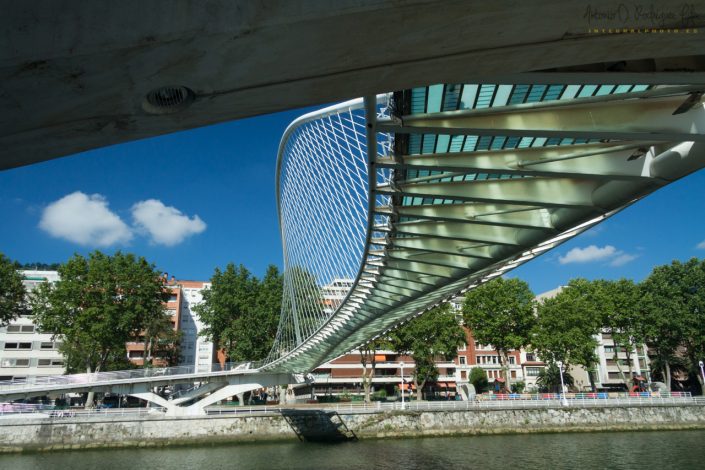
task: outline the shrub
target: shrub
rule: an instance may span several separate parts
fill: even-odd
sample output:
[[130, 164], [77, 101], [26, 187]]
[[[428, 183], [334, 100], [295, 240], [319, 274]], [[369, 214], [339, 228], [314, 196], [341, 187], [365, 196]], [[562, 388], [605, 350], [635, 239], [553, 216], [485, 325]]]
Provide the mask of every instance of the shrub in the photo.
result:
[[477, 393], [479, 394], [487, 391], [489, 387], [487, 376], [485, 372], [482, 368], [476, 367], [471, 370], [469, 378], [469, 382], [473, 384]]

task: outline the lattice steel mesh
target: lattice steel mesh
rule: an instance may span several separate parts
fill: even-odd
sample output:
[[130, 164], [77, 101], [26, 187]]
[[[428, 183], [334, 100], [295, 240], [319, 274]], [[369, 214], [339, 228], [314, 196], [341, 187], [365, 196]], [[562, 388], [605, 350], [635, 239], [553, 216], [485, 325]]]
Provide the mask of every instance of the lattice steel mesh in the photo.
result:
[[[266, 362], [270, 362], [290, 352], [317, 331], [332, 315], [341, 304], [357, 279], [365, 252], [368, 224], [369, 187], [366, 134], [366, 120], [362, 100], [356, 100], [303, 117], [292, 124], [282, 140], [277, 178], [280, 222], [284, 257], [284, 291], [280, 323], [275, 343]], [[378, 139], [378, 154], [388, 155], [392, 145], [391, 134], [379, 134]], [[389, 180], [389, 170], [380, 170], [377, 181], [384, 182]], [[386, 104], [380, 104], [377, 109], [380, 115], [386, 115]]]

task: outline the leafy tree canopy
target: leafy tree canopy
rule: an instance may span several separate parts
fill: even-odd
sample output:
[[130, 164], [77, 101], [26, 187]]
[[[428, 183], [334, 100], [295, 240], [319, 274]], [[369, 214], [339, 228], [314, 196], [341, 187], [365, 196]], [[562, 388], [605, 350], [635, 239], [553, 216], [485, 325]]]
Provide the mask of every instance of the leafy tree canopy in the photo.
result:
[[[519, 349], [529, 344], [531, 331], [535, 323], [534, 306], [534, 295], [526, 282], [518, 279], [504, 279], [500, 277], [467, 292], [463, 306], [463, 313], [465, 324], [472, 330], [473, 338], [483, 344], [491, 344], [497, 352], [500, 360], [500, 364], [506, 365], [506, 357], [508, 352], [513, 349]], [[508, 379], [505, 369], [504, 376]]]
[[59, 269], [60, 263], [51, 263], [35, 262], [30, 263], [25, 263], [20, 265], [20, 269], [29, 270], [35, 270], [54, 271]]
[[212, 286], [203, 292], [204, 302], [194, 308], [206, 327], [201, 334], [212, 340], [220, 347], [224, 348], [230, 360], [238, 361], [245, 360], [256, 360], [264, 358], [270, 350], [276, 331], [281, 307], [283, 283], [281, 274], [276, 266], [269, 266], [267, 272], [261, 281], [254, 276], [242, 265], [236, 266], [230, 262], [223, 271], [217, 268], [211, 280]]
[[474, 385], [476, 393], [480, 394], [486, 392], [489, 388], [489, 382], [487, 377], [487, 373], [480, 367], [474, 367], [470, 372], [469, 378], [469, 382]]
[[686, 262], [673, 261], [670, 265], [658, 266], [652, 272], [641, 284], [641, 310], [644, 316], [644, 336], [658, 356], [658, 362], [664, 365], [665, 371], [664, 375], [666, 380], [670, 380], [670, 366], [679, 347], [683, 345], [690, 363], [685, 366], [696, 372], [698, 359], [705, 357], [705, 286], [705, 261], [694, 258]]
[[39, 284], [30, 297], [34, 321], [44, 331], [53, 332], [62, 342], [62, 352], [69, 357], [69, 364], [74, 364], [89, 372], [108, 368], [110, 358], [116, 358], [125, 348], [125, 343], [139, 334], [151, 319], [166, 316], [165, 303], [168, 299], [168, 294], [163, 288], [159, 273], [144, 258], [118, 252], [111, 256], [95, 251], [86, 258], [76, 254], [58, 269], [60, 278], [53, 286], [48, 283]]
[[510, 349], [518, 349], [528, 344], [531, 330], [535, 321], [534, 310], [534, 295], [526, 282], [518, 279], [509, 279], [497, 278], [467, 292], [463, 306], [463, 314], [466, 325], [473, 331], [474, 338], [482, 344], [491, 344], [496, 348], [506, 351]]
[[538, 305], [537, 314], [537, 320], [531, 343], [542, 359], [550, 363], [561, 362], [568, 364], [582, 365], [589, 369], [596, 361], [595, 349], [597, 345], [597, 341], [594, 336], [599, 332], [602, 326], [602, 317], [596, 297], [594, 284], [587, 280], [578, 278], [571, 280], [566, 288], [553, 298], [548, 298]]
[[22, 275], [18, 272], [19, 266], [17, 263], [12, 261], [0, 253], [0, 326], [5, 325], [14, 319], [19, 315], [25, 312], [26, 308], [25, 301], [25, 289], [22, 280]]
[[438, 375], [434, 359], [437, 357], [452, 358], [456, 356], [458, 347], [465, 343], [465, 333], [455, 316], [450, 304], [445, 304], [436, 307], [403, 325], [390, 333], [389, 340], [392, 349], [402, 354], [411, 354], [416, 365], [414, 380], [420, 397], [421, 392], [427, 381], [435, 381]]
[[[551, 363], [550, 365], [540, 371], [536, 382], [540, 392], [545, 393], [549, 392], [552, 393], [562, 393], [561, 388], [561, 382], [560, 371], [558, 367], [555, 363]], [[563, 384], [570, 389], [574, 384], [574, 380], [571, 374], [564, 370], [563, 375]]]

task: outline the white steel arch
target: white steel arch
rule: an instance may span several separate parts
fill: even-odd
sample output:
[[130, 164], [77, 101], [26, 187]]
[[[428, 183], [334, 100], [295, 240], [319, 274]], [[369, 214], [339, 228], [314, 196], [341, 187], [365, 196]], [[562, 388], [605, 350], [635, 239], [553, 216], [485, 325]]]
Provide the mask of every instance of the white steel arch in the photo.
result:
[[663, 186], [705, 166], [705, 115], [699, 86], [612, 84], [458, 84], [433, 85], [348, 102], [300, 117], [287, 128], [279, 148], [276, 183], [285, 262], [285, 288], [282, 315], [276, 341], [263, 369], [305, 372], [355, 348], [424, 310], [504, 273], [588, 229]]

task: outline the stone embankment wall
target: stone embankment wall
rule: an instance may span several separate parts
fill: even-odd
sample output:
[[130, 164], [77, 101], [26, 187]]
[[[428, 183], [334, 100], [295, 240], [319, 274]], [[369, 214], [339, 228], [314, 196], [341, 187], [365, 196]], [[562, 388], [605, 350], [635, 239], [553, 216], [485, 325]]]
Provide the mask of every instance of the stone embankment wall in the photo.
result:
[[[653, 406], [586, 408], [426, 411], [339, 412], [339, 418], [359, 439], [374, 438], [548, 432], [567, 432], [623, 430], [705, 429], [705, 405], [685, 405], [681, 406]], [[139, 419], [124, 417], [64, 418], [47, 418], [41, 419], [4, 417], [0, 422], [0, 452], [115, 447], [138, 447], [195, 444], [284, 440], [297, 440], [297, 434], [292, 427], [292, 421], [282, 415], [231, 415], [200, 417], [179, 417], [149, 416]], [[306, 429], [297, 429], [299, 434], [306, 434]], [[308, 420], [316, 427], [323, 424]], [[327, 420], [325, 413], [321, 413], [321, 420]]]

